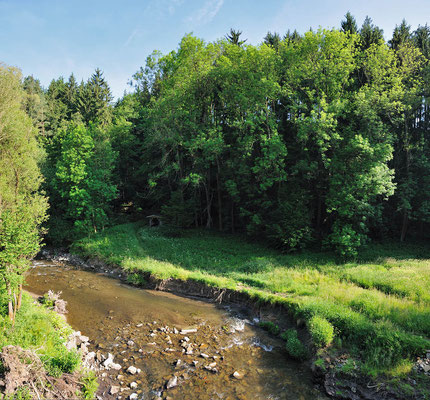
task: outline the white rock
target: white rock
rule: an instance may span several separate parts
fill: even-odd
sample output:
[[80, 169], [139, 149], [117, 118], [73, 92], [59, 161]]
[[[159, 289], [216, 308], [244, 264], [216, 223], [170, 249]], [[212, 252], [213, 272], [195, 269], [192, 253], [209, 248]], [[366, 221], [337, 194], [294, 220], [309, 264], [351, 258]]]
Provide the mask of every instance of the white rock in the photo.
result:
[[110, 389], [110, 393], [111, 395], [115, 395], [115, 394], [119, 393], [120, 387], [118, 386], [112, 386]]
[[111, 366], [112, 369], [116, 370], [120, 370], [122, 368], [120, 364], [112, 363]]
[[127, 372], [133, 375], [137, 373], [137, 368], [133, 366], [130, 366], [127, 370]]
[[186, 351], [186, 354], [189, 355], [193, 354], [193, 349], [191, 345], [189, 346], [188, 347]]
[[168, 389], [172, 388], [176, 386], [177, 386], [177, 378], [178, 377], [174, 376], [167, 382], [166, 387]]
[[108, 369], [111, 368], [112, 364], [113, 364], [114, 356], [110, 353], [108, 353], [108, 358], [103, 362], [103, 366]]
[[196, 328], [192, 328], [190, 329], [184, 329], [180, 331], [180, 334], [185, 335], [189, 334], [190, 333], [196, 333], [197, 331], [197, 329]]
[[237, 371], [236, 370], [233, 374], [233, 378], [234, 377], [237, 379], [242, 379], [242, 375]]
[[200, 356], [206, 359], [209, 358], [209, 355], [208, 355], [204, 353], [199, 354], [202, 355]]
[[138, 394], [136, 393], [132, 393], [129, 397], [130, 400], [134, 400], [138, 399]]
[[134, 341], [130, 340], [127, 342], [128, 346], [133, 346], [134, 345]]
[[136, 382], [131, 382], [130, 384], [130, 388], [135, 389], [136, 389], [138, 385], [137, 384]]

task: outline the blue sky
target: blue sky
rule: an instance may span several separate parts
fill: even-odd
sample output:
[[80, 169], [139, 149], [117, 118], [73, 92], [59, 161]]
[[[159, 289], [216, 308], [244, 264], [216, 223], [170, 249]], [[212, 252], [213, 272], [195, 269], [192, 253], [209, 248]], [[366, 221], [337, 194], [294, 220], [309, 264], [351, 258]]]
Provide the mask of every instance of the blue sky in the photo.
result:
[[0, 61], [21, 68], [25, 75], [32, 75], [39, 79], [46, 87], [52, 79], [61, 76], [67, 77], [73, 72], [78, 79], [87, 79], [97, 66], [102, 69], [116, 97], [122, 95], [130, 78], [145, 62], [146, 58], [155, 48], [165, 53], [175, 48], [183, 35], [190, 32], [209, 41], [223, 37], [231, 27], [243, 31], [243, 38], [248, 38], [248, 43], [258, 44], [269, 30], [283, 34], [288, 29], [304, 32], [311, 27], [338, 27], [345, 13], [350, 9], [360, 25], [367, 14], [384, 30], [385, 37], [389, 38], [395, 26], [405, 17], [413, 29], [430, 21], [430, 0], [375, 0], [371, 1], [305, 0], [133, 0], [0, 0]]

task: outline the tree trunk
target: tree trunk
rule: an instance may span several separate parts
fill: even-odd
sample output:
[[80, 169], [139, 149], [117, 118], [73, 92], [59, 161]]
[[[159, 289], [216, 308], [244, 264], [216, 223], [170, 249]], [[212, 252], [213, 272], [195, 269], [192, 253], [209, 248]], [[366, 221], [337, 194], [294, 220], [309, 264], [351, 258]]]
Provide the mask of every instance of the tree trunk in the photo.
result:
[[8, 314], [9, 318], [13, 323], [14, 321], [14, 310], [12, 298], [12, 291], [10, 285], [10, 283], [6, 283], [7, 291], [9, 300], [8, 301]]
[[235, 229], [234, 212], [234, 203], [232, 199], [231, 206], [231, 232], [234, 233], [235, 233]]
[[[211, 228], [212, 224], [212, 219], [211, 212], [213, 195], [210, 192], [210, 190], [207, 183], [203, 186], [205, 187], [206, 203], [206, 210], [207, 214], [206, 225], [206, 229], [207, 229]], [[210, 179], [207, 180], [210, 182]]]
[[19, 311], [20, 307], [21, 309], [22, 299], [22, 285], [23, 287], [22, 283], [20, 284], [19, 285], [18, 299], [17, 304], [17, 310]]
[[[410, 161], [409, 138], [408, 133], [407, 120], [405, 116], [404, 136], [405, 134], [404, 140], [406, 159], [406, 178], [408, 182], [408, 186], [410, 182]], [[406, 236], [408, 224], [408, 210], [404, 208], [403, 212], [403, 216], [401, 233], [400, 240], [402, 242], [404, 241]]]
[[404, 210], [403, 217], [401, 235], [400, 240], [402, 243], [405, 239], [407, 231], [408, 221], [408, 214], [407, 210]]
[[221, 231], [223, 230], [222, 219], [222, 200], [221, 196], [220, 177], [220, 167], [218, 157], [217, 159], [217, 174], [216, 178], [217, 182], [217, 190], [218, 210], [218, 216], [219, 230]]

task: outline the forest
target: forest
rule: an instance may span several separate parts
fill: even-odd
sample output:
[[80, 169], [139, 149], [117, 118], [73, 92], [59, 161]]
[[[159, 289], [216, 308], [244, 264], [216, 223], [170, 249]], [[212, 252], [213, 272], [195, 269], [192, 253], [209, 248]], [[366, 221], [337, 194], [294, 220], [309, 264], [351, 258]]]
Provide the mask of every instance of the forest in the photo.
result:
[[251, 237], [264, 237], [269, 244], [287, 251], [316, 246], [333, 249], [342, 257], [356, 256], [361, 246], [373, 239], [394, 238], [399, 241], [424, 236], [430, 220], [429, 161], [429, 86], [430, 28], [425, 25], [412, 32], [405, 21], [396, 27], [390, 40], [386, 44], [382, 32], [368, 17], [360, 29], [351, 15], [347, 14], [341, 29], [310, 31], [302, 35], [289, 31], [283, 36], [269, 32], [260, 46], [248, 45], [234, 29], [223, 39], [209, 43], [190, 35], [184, 36], [177, 49], [166, 55], [154, 52], [130, 80], [133, 90], [114, 102], [102, 72], [98, 70], [85, 82], [77, 83], [75, 77], [53, 79], [47, 90], [42, 88], [38, 80], [30, 76], [23, 79], [25, 109], [38, 130], [38, 141], [47, 154], [42, 166], [44, 178], [43, 188], [49, 200], [49, 239], [58, 242], [103, 229], [117, 213], [160, 213], [168, 223], [180, 227], [203, 227], [232, 232], [244, 232]]
[[[405, 20], [396, 26], [389, 40], [384, 40], [384, 33], [368, 16], [360, 27], [349, 12], [337, 28], [267, 34], [259, 45], [250, 45], [239, 30], [232, 29], [221, 39], [209, 43], [191, 34], [184, 35], [176, 49], [165, 55], [155, 50], [129, 80], [129, 91], [115, 101], [102, 71], [98, 69], [85, 81], [78, 82], [74, 76], [54, 78], [47, 88], [34, 76], [23, 77], [19, 70], [0, 63], [0, 272], [4, 311], [13, 322], [22, 302], [22, 286], [31, 260], [43, 245], [80, 247], [96, 253], [92, 239], [114, 225], [130, 222], [126, 227], [112, 229], [119, 239], [109, 239], [112, 246], [118, 245], [118, 253], [132, 265], [131, 273], [141, 268], [142, 251], [135, 250], [145, 242], [147, 254], [176, 262], [174, 274], [237, 289], [236, 282], [247, 283], [263, 300], [272, 301], [278, 293], [294, 293], [298, 298], [277, 298], [310, 319], [321, 316], [330, 331], [330, 343], [335, 333], [381, 368], [389, 368], [404, 359], [418, 356], [428, 345], [428, 307], [427, 275], [421, 264], [416, 267], [424, 276], [408, 286], [403, 270], [380, 273], [366, 265], [343, 271], [332, 265], [353, 262], [365, 255], [370, 243], [420, 244], [429, 239], [430, 213], [430, 26], [421, 24], [414, 32]], [[138, 229], [133, 223], [151, 214], [160, 215], [172, 238], [187, 230], [227, 235], [209, 240], [227, 250], [216, 262], [209, 262], [200, 239], [185, 239], [185, 249], [179, 242], [166, 249], [161, 238], [142, 235], [134, 246], [128, 235]], [[311, 273], [294, 270], [293, 285], [270, 273], [283, 263], [293, 265], [306, 251], [329, 254], [330, 261]], [[252, 250], [271, 260], [266, 267], [259, 264], [242, 271]], [[360, 297], [365, 288], [382, 290], [375, 297], [378, 310]], [[154, 263], [151, 271], [165, 278], [169, 267]], [[189, 250], [202, 246], [201, 259], [191, 260]], [[110, 248], [104, 249], [107, 260], [117, 262]], [[311, 257], [302, 265], [311, 268], [319, 263]], [[199, 267], [217, 275], [213, 279], [201, 274]], [[227, 238], [247, 238], [242, 244]]]

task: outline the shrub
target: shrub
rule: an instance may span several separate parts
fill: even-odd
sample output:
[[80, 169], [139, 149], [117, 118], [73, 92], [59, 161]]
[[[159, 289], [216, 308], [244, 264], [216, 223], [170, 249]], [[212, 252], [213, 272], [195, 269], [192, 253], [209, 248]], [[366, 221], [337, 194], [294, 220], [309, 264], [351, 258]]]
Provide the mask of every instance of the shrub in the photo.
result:
[[315, 315], [310, 320], [308, 324], [309, 331], [311, 335], [313, 342], [316, 347], [320, 348], [328, 346], [332, 341], [334, 337], [334, 329], [332, 325], [325, 318]]
[[290, 356], [296, 359], [301, 360], [307, 357], [307, 351], [305, 346], [301, 342], [298, 337], [297, 331], [293, 329], [288, 329], [290, 330], [285, 331], [282, 336], [285, 341], [286, 339], [286, 350]]
[[260, 327], [265, 330], [276, 336], [279, 335], [280, 331], [280, 330], [279, 326], [270, 321], [263, 321], [259, 323], [259, 325]]

